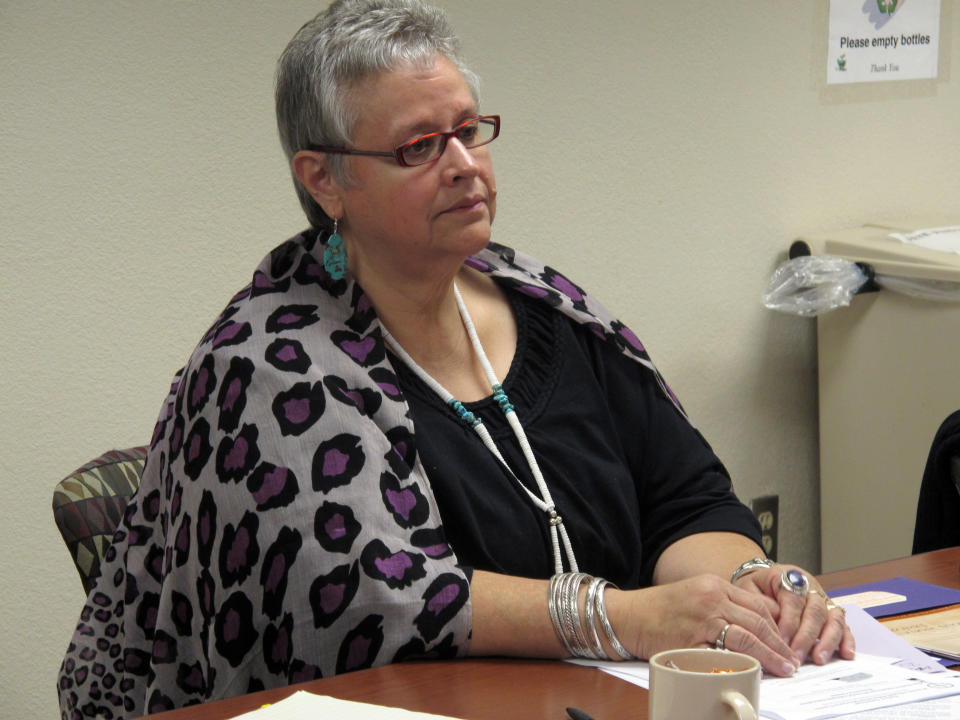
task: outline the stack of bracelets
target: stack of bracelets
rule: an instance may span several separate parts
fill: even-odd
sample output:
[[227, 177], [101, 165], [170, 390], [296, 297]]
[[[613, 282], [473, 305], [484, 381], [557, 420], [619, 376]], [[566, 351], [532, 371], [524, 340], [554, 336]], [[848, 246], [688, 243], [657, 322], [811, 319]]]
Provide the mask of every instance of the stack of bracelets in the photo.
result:
[[[623, 660], [636, 659], [617, 638], [607, 617], [604, 601], [604, 592], [607, 586], [617, 587], [605, 579], [577, 572], [554, 574], [550, 580], [548, 595], [549, 612], [555, 631], [569, 654], [574, 657], [607, 660], [613, 659], [606, 652], [600, 639], [598, 623], [602, 628], [609, 644]], [[579, 603], [579, 590], [583, 584], [588, 584], [583, 619], [581, 619]]]

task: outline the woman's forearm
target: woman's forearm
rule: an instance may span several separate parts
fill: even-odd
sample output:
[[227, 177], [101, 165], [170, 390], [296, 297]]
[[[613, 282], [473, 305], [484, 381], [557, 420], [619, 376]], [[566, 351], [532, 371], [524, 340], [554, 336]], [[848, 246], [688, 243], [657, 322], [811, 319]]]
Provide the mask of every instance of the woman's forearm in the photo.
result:
[[469, 655], [502, 655], [526, 657], [558, 658], [566, 655], [565, 651], [553, 628], [548, 609], [548, 581], [515, 577], [477, 570], [473, 572], [471, 583], [471, 596], [473, 620], [472, 636]]
[[729, 532], [707, 532], [692, 535], [682, 538], [666, 548], [660, 557], [654, 569], [653, 580], [655, 585], [659, 585], [674, 582], [705, 573], [713, 574], [729, 579], [736, 568], [745, 561], [757, 557], [765, 557], [764, 551], [754, 542], [746, 536]]

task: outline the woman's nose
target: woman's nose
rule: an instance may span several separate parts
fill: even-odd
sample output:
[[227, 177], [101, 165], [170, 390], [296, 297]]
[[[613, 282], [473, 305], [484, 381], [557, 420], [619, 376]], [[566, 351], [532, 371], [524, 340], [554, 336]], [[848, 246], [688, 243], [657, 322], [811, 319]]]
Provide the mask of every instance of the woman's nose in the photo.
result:
[[440, 160], [444, 165], [443, 171], [445, 175], [455, 180], [465, 176], [473, 176], [477, 174], [479, 167], [477, 160], [472, 150], [468, 148], [459, 140], [451, 137], [447, 142]]

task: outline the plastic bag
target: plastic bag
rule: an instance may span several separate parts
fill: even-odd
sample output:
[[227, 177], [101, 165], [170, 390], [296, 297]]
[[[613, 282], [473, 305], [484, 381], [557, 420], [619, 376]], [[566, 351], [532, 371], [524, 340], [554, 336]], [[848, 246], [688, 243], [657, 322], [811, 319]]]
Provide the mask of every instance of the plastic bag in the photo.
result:
[[853, 296], [868, 281], [868, 276], [856, 263], [834, 256], [802, 256], [787, 261], [778, 267], [771, 278], [762, 300], [765, 307], [773, 310], [805, 317], [813, 317], [840, 307], [849, 305]]

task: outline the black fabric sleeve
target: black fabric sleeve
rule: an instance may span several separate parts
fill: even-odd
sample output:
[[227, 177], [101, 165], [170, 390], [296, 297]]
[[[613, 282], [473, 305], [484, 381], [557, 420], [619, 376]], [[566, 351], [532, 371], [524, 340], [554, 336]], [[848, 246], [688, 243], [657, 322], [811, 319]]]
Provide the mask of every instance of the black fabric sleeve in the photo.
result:
[[635, 481], [641, 515], [639, 519], [643, 549], [641, 585], [651, 584], [654, 569], [661, 554], [671, 544], [684, 537], [701, 532], [719, 531], [740, 533], [760, 545], [760, 528], [753, 514], [735, 495], [728, 472], [707, 442], [665, 395], [650, 372], [589, 332], [576, 328], [577, 335], [586, 352], [590, 355], [599, 381], [604, 388], [612, 416], [617, 418], [618, 435]]

